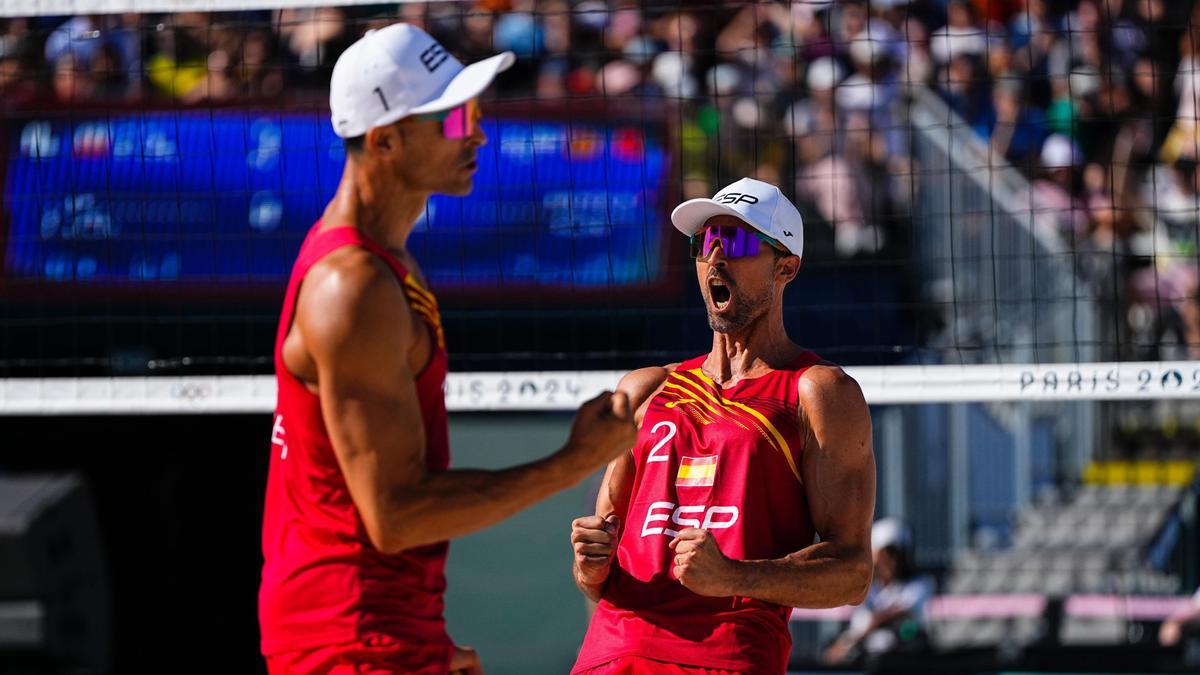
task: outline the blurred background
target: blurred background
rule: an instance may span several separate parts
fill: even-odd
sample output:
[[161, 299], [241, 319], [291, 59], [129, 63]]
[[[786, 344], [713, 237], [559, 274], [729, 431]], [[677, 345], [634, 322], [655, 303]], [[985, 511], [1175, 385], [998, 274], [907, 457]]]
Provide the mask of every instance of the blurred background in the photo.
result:
[[[338, 182], [344, 150], [328, 124], [327, 79], [340, 52], [367, 30], [406, 20], [430, 32], [465, 63], [511, 49], [519, 59], [488, 93], [475, 193], [464, 199], [434, 197], [410, 242], [441, 302], [452, 373], [447, 389], [455, 466], [500, 468], [547, 454], [565, 439], [574, 406], [630, 369], [707, 352], [711, 340], [684, 240], [668, 224], [670, 208], [747, 175], [776, 184], [799, 206], [807, 228], [803, 270], [786, 297], [785, 321], [794, 340], [847, 367], [872, 403], [878, 475], [875, 590], [864, 607], [794, 613], [792, 670], [1200, 672], [1200, 583], [1195, 468], [1200, 450], [1200, 10], [1189, 0], [883, 0], [832, 2], [502, 0], [316, 5], [308, 0], [207, 0], [182, 13], [168, 0], [104, 0], [84, 15], [68, 0], [0, 3], [0, 673], [262, 672], [255, 612], [262, 505], [274, 402], [271, 347], [290, 262]], [[451, 635], [480, 650], [489, 673], [566, 673], [586, 629], [586, 607], [570, 579], [569, 521], [591, 510], [599, 478], [451, 546], [447, 603]]]

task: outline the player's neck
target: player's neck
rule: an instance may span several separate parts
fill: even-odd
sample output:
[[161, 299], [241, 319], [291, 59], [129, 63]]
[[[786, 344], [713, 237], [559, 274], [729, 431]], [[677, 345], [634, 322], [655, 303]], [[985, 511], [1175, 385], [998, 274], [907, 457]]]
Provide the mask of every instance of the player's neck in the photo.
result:
[[425, 211], [429, 194], [397, 185], [394, 177], [369, 171], [352, 160], [347, 163], [337, 191], [324, 212], [323, 221], [324, 227], [353, 226], [384, 247], [397, 252], [406, 251], [406, 243], [417, 222]]
[[803, 350], [789, 339], [783, 324], [781, 311], [773, 311], [748, 325], [745, 330], [732, 333], [713, 332], [713, 348], [702, 366], [704, 372], [718, 384], [731, 385], [742, 379], [757, 377], [784, 366], [794, 360]]

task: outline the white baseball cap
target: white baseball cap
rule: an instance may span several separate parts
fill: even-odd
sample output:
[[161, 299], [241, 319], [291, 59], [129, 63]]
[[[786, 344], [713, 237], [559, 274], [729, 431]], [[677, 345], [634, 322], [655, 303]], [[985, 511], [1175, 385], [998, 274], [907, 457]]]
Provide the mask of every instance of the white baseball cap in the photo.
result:
[[1041, 163], [1047, 168], [1062, 168], [1071, 167], [1082, 163], [1081, 153], [1073, 141], [1067, 136], [1060, 134], [1052, 134], [1045, 140], [1041, 150]]
[[686, 201], [675, 208], [671, 215], [672, 224], [684, 234], [690, 236], [701, 230], [710, 218], [721, 215], [729, 215], [738, 218], [756, 230], [781, 243], [792, 255], [803, 256], [803, 223], [799, 212], [777, 187], [751, 178], [744, 178], [723, 188], [712, 198], [699, 198]]
[[877, 551], [889, 546], [901, 549], [908, 550], [912, 544], [908, 526], [898, 518], [888, 517], [877, 521], [872, 525], [871, 540], [872, 549]]
[[333, 128], [338, 137], [349, 138], [364, 135], [369, 129], [393, 123], [409, 115], [442, 111], [458, 106], [477, 96], [490, 85], [496, 75], [510, 67], [515, 59], [513, 52], [505, 52], [465, 67], [441, 45], [423, 30], [405, 23], [396, 23], [381, 29], [370, 31], [343, 52], [334, 66], [330, 84], [330, 105]]

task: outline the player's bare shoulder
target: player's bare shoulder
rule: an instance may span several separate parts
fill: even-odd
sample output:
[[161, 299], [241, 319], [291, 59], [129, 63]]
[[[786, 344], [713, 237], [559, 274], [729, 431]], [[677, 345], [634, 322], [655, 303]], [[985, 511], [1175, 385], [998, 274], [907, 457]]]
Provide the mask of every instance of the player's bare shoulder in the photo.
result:
[[868, 407], [858, 382], [837, 365], [827, 362], [821, 362], [807, 369], [798, 379], [799, 414], [802, 422], [811, 429], [817, 426], [833, 423], [858, 424], [870, 424]]
[[626, 393], [635, 412], [635, 422], [640, 425], [645, 410], [650, 400], [661, 391], [670, 372], [674, 371], [679, 364], [674, 363], [664, 366], [654, 366], [642, 368], [631, 371], [621, 378], [616, 390]]
[[314, 265], [305, 278], [301, 293], [304, 312], [309, 320], [322, 327], [318, 332], [333, 337], [345, 331], [354, 332], [370, 328], [377, 323], [386, 323], [393, 332], [398, 327], [392, 321], [407, 317], [409, 309], [403, 292], [389, 268], [379, 257], [364, 249], [356, 247], [345, 247], [330, 254]]
[[403, 291], [385, 262], [368, 251], [357, 247], [345, 247], [331, 253], [313, 266], [305, 276], [297, 302], [295, 325], [285, 344], [285, 362], [295, 374], [308, 381], [315, 381], [315, 364], [335, 358], [342, 363], [348, 355], [382, 354], [394, 349], [404, 355], [413, 343], [412, 316]]

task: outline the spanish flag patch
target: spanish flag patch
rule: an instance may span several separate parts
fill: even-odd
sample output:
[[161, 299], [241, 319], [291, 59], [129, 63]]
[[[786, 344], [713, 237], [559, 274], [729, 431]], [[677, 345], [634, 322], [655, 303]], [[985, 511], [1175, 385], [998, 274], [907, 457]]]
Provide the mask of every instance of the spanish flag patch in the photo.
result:
[[676, 486], [713, 486], [718, 455], [713, 455], [706, 457], [682, 457], [677, 473]]

